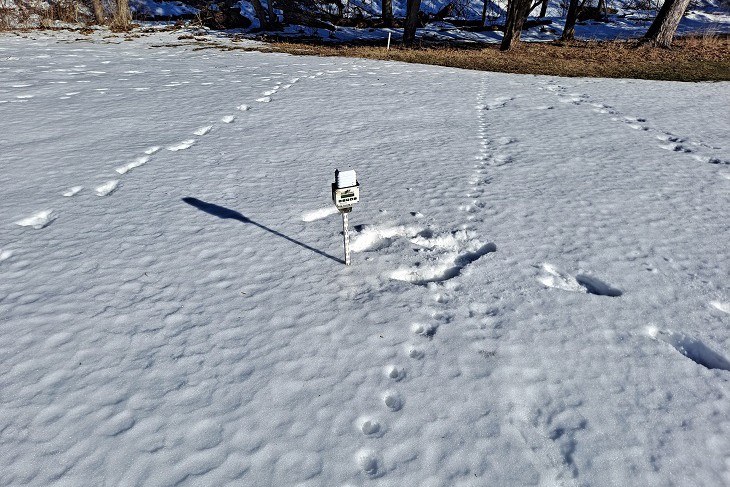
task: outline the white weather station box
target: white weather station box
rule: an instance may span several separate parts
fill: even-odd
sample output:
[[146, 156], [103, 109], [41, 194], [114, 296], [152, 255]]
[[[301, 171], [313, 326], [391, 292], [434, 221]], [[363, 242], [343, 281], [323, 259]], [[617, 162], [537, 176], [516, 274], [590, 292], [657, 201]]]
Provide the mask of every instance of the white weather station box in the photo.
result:
[[340, 212], [349, 212], [354, 204], [359, 202], [359, 184], [357, 181], [356, 172], [352, 170], [341, 171], [335, 170], [335, 181], [332, 185], [332, 198], [335, 205]]

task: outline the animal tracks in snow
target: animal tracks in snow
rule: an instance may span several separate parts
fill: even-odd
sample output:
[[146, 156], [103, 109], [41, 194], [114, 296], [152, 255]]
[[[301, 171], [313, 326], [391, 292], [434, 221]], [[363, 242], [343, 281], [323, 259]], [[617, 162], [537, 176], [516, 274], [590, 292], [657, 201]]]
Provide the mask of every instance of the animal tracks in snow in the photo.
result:
[[669, 132], [663, 132], [651, 127], [647, 119], [642, 117], [626, 116], [612, 106], [601, 103], [591, 102], [588, 95], [580, 93], [567, 93], [567, 88], [554, 82], [543, 88], [559, 96], [559, 101], [579, 106], [583, 105], [590, 106], [594, 113], [611, 115], [611, 120], [626, 124], [629, 128], [650, 134], [654, 133], [660, 148], [674, 152], [691, 155], [694, 160], [705, 163], [729, 165], [730, 161], [718, 157], [699, 153], [705, 150], [718, 150], [719, 148], [697, 141], [690, 141]]

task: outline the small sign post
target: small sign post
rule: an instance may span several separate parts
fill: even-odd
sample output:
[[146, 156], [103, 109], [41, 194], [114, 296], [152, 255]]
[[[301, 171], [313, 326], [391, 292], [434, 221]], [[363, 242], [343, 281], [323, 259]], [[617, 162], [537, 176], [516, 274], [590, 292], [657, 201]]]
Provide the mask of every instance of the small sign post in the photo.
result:
[[335, 170], [335, 181], [332, 185], [332, 198], [336, 207], [342, 215], [343, 225], [343, 238], [345, 258], [345, 265], [351, 265], [348, 215], [354, 204], [359, 202], [359, 184], [354, 170], [341, 171]]

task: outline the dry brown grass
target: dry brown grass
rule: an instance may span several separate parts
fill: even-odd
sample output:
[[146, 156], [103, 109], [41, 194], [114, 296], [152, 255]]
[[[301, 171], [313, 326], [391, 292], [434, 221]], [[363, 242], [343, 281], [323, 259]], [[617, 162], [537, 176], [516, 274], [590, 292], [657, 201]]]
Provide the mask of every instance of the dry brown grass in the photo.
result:
[[389, 52], [384, 47], [310, 45], [278, 42], [270, 44], [271, 50], [303, 55], [354, 57], [436, 65], [478, 70], [514, 73], [566, 76], [625, 78], [684, 81], [709, 81], [730, 80], [730, 43], [727, 36], [702, 35], [676, 39], [671, 49], [654, 48], [640, 44], [635, 41], [522, 43], [510, 52], [500, 52], [497, 45], [475, 49], [440, 47], [413, 49], [392, 48]]

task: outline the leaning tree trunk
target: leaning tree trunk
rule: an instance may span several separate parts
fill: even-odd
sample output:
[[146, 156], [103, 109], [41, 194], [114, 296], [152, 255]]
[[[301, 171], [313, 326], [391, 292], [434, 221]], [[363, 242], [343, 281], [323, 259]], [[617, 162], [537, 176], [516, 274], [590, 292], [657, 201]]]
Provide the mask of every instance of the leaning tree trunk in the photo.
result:
[[381, 4], [383, 25], [386, 27], [392, 27], [393, 23], [392, 0], [382, 0]]
[[415, 40], [415, 36], [419, 21], [418, 16], [420, 9], [421, 0], [407, 0], [407, 8], [405, 24], [404, 26], [403, 43], [404, 47], [411, 47]]
[[566, 41], [571, 41], [574, 39], [575, 31], [575, 25], [577, 17], [578, 5], [578, 0], [570, 0], [569, 6], [566, 19], [565, 25], [561, 36], [561, 40]]
[[541, 9], [539, 14], [539, 18], [543, 18], [546, 16], [548, 5], [548, 0], [543, 0], [542, 2]]
[[506, 51], [519, 42], [521, 31], [531, 6], [531, 0], [508, 0], [507, 17], [505, 25], [504, 36], [500, 48], [501, 51]]
[[101, 0], [92, 0], [93, 11], [94, 13], [95, 21], [98, 25], [102, 25], [106, 23], [106, 18], [104, 13], [104, 9]]
[[666, 0], [643, 38], [648, 41], [653, 45], [659, 47], [669, 48], [671, 44], [679, 23], [687, 8], [690, 0]]

